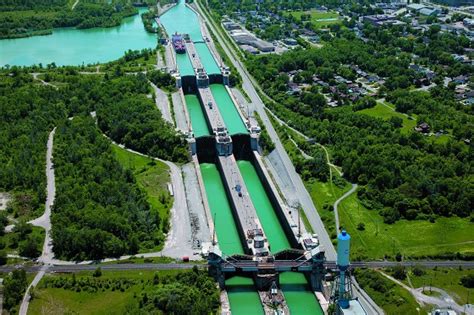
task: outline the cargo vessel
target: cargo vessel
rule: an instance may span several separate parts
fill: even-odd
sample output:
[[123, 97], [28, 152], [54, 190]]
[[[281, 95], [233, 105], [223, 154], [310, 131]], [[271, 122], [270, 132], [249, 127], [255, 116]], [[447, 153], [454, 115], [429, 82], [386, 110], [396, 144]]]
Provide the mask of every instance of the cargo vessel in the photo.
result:
[[177, 53], [181, 54], [185, 53], [185, 44], [183, 38], [181, 34], [176, 33], [172, 35], [172, 43], [174, 48], [176, 52]]

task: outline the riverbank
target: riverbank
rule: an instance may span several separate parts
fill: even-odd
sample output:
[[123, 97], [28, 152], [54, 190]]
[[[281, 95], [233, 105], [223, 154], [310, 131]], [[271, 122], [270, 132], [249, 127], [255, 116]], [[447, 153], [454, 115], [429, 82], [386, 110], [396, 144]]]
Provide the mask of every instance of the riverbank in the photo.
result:
[[134, 16], [124, 18], [118, 26], [103, 28], [91, 28], [87, 29], [65, 28], [53, 29], [51, 34], [47, 35], [12, 39], [4, 39], [0, 41], [2, 49], [0, 56], [0, 66], [28, 66], [41, 64], [45, 65], [53, 63], [58, 66], [67, 65], [83, 65], [108, 62], [120, 58], [126, 51], [157, 47], [157, 35], [146, 31], [140, 14], [145, 12], [147, 8], [140, 8]]

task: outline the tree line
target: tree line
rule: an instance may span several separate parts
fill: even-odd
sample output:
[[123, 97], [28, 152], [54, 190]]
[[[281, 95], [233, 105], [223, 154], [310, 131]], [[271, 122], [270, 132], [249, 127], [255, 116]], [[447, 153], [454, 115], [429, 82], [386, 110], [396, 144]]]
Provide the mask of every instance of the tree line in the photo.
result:
[[4, 13], [0, 14], [0, 38], [13, 38], [30, 36], [38, 34], [46, 34], [51, 33], [53, 28], [66, 27], [88, 28], [99, 27], [110, 27], [119, 25], [124, 17], [138, 14], [138, 9], [132, 6], [131, 2], [127, 0], [114, 0], [110, 2], [106, 2], [90, 0], [80, 0], [73, 10], [70, 6], [68, 1], [47, 0], [38, 2], [26, 1], [12, 3], [9, 1], [4, 1], [0, 3], [0, 7]]

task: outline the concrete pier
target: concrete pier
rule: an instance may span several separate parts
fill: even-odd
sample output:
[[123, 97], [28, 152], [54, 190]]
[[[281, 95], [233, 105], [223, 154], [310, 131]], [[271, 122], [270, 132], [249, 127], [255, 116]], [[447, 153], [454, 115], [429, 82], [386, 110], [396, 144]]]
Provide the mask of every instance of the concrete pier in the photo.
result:
[[236, 161], [233, 155], [218, 157], [219, 165], [224, 176], [224, 182], [228, 191], [228, 195], [231, 199], [240, 229], [244, 233], [244, 237], [246, 240], [246, 246], [251, 253], [256, 256], [266, 256], [269, 254], [268, 247], [268, 243], [266, 238], [255, 208], [254, 207], [249, 194], [242, 177]]

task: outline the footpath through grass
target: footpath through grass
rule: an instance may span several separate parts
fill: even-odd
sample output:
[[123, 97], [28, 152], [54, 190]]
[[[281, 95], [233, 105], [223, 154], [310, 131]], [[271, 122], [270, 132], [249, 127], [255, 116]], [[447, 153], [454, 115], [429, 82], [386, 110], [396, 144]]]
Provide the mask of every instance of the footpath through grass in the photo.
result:
[[171, 197], [168, 188], [168, 183], [170, 183], [169, 167], [163, 162], [132, 153], [116, 145], [112, 145], [113, 151], [120, 164], [126, 169], [131, 170], [137, 180], [138, 186], [146, 192], [148, 200], [151, 206], [158, 210], [161, 218], [162, 218], [162, 229], [164, 233], [166, 233], [169, 225], [170, 210], [173, 202], [173, 197]]
[[[351, 185], [340, 177], [333, 168], [333, 182], [330, 181], [324, 182], [318, 180], [314, 180], [306, 182], [306, 186], [325, 226], [333, 242], [336, 239], [337, 235], [335, 224], [335, 220], [333, 208], [334, 203], [351, 188]], [[335, 182], [339, 183], [337, 186]]]

